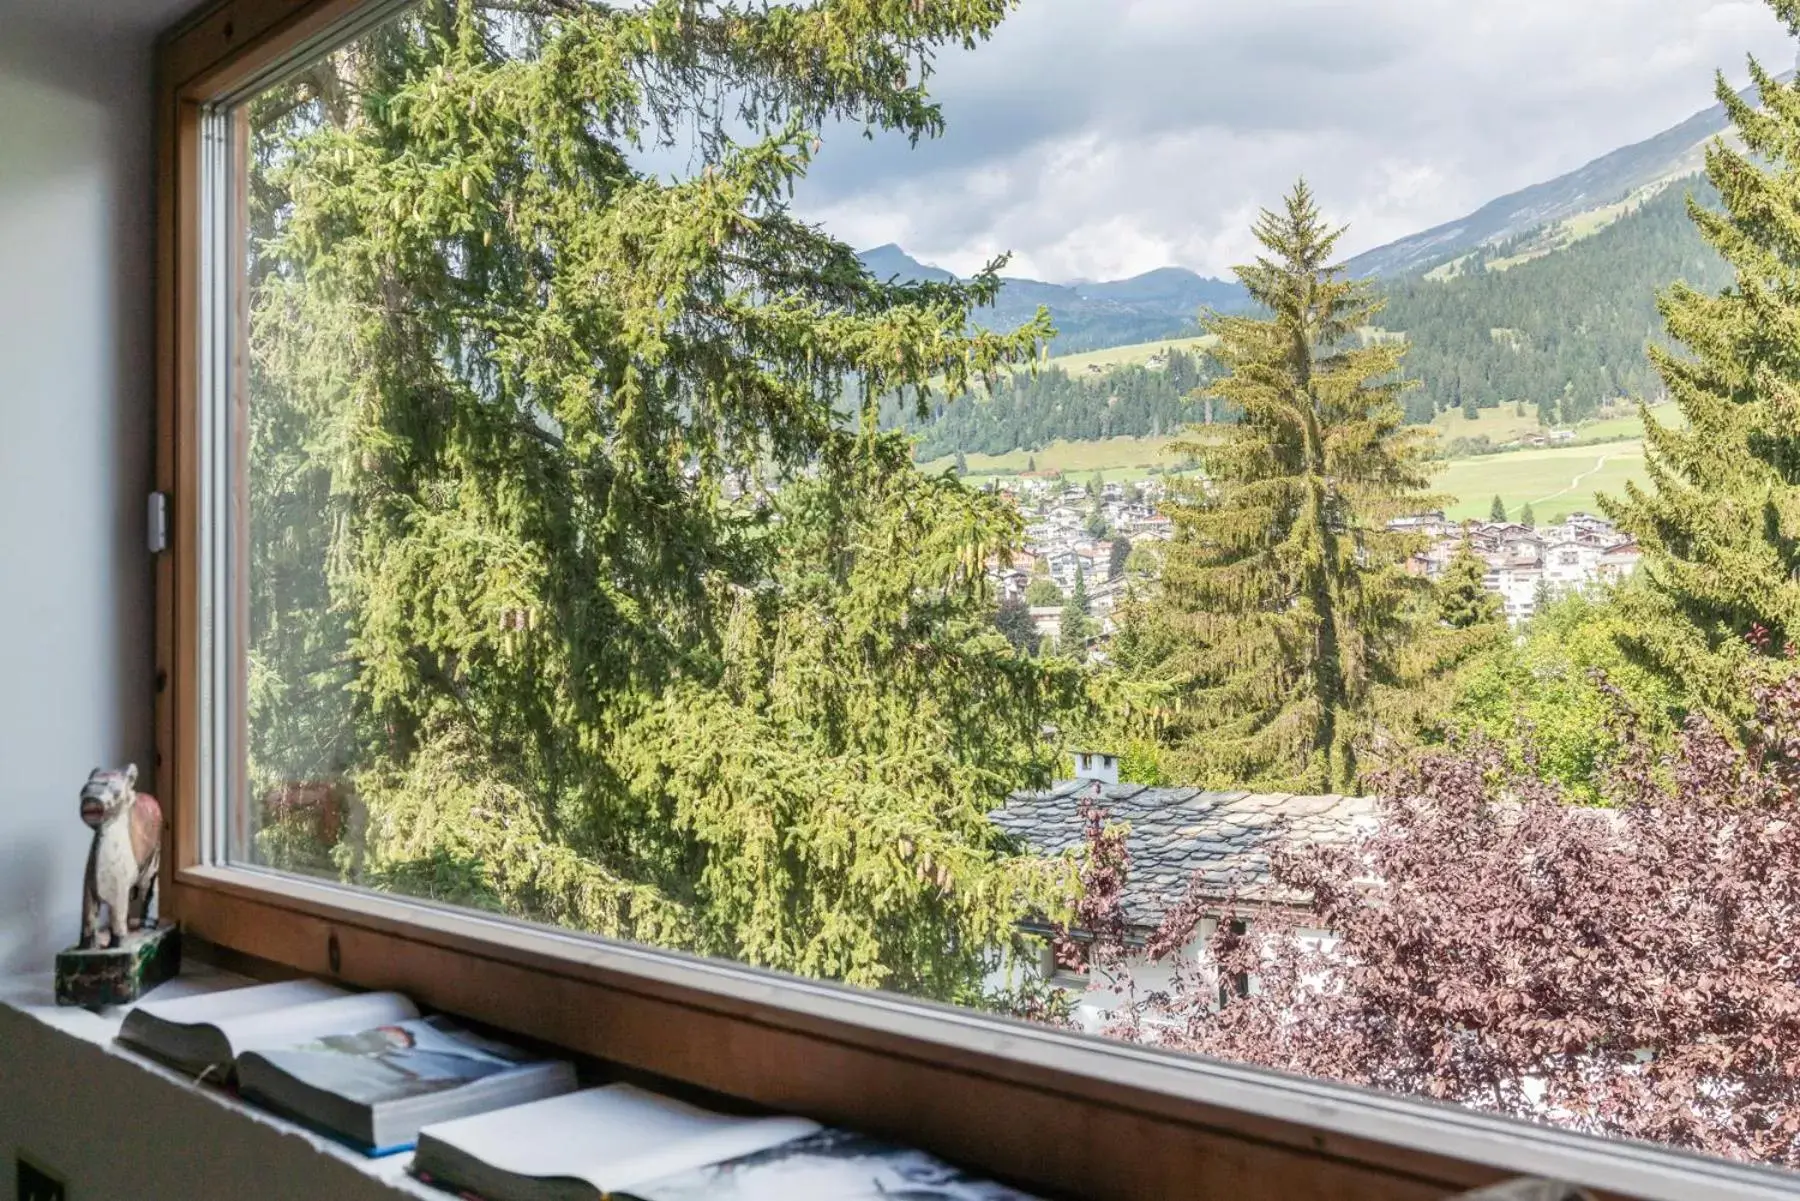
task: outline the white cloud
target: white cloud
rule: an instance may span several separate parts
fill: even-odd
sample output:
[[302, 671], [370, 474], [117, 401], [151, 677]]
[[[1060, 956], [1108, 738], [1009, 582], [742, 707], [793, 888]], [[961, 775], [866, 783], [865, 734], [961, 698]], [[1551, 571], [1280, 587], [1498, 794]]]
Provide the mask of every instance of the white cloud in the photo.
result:
[[1334, 219], [1352, 224], [1343, 248], [1350, 254], [1456, 217], [1505, 192], [1549, 178], [1623, 144], [1655, 134], [1710, 104], [1714, 69], [1741, 83], [1747, 52], [1782, 70], [1793, 63], [1794, 45], [1762, 0], [1357, 0], [1026, 0], [992, 42], [970, 53], [947, 52], [932, 83], [951, 127], [946, 137], [910, 151], [900, 139], [834, 134], [800, 197], [800, 209], [858, 246], [896, 241], [920, 257], [966, 272], [1001, 250], [1016, 252], [1012, 271], [1044, 278], [1115, 277], [1173, 263], [1221, 275], [1249, 252], [1248, 220], [1304, 173]]

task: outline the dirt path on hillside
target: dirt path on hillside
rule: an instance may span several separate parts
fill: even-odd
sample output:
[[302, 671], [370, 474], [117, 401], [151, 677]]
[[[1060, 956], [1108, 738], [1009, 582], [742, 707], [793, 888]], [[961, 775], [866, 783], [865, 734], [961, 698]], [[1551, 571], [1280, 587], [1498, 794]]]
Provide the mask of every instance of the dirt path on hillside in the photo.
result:
[[1528, 503], [1535, 506], [1558, 498], [1580, 489], [1582, 481], [1603, 470], [1611, 456], [1607, 453], [1602, 453], [1593, 467], [1576, 475], [1572, 480], [1569, 486], [1557, 492]]

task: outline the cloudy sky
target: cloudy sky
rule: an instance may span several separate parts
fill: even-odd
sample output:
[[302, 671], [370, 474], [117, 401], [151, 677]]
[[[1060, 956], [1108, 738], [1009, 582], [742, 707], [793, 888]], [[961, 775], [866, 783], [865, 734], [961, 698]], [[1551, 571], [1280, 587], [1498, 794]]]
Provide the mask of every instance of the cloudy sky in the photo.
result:
[[896, 241], [919, 258], [966, 273], [1002, 249], [1015, 252], [1009, 273], [1046, 279], [1117, 278], [1171, 263], [1221, 275], [1246, 256], [1248, 223], [1301, 173], [1311, 179], [1329, 215], [1352, 226], [1343, 249], [1350, 254], [1462, 215], [1494, 197], [1565, 172], [1611, 149], [1652, 135], [1709, 105], [1715, 68], [1742, 84], [1749, 52], [1779, 71], [1794, 62], [1795, 43], [1761, 0], [1025, 0], [994, 40], [974, 51], [945, 53], [932, 85], [950, 124], [945, 137], [911, 150], [897, 137], [870, 144], [848, 130], [832, 135], [798, 199], [801, 211], [860, 248]]

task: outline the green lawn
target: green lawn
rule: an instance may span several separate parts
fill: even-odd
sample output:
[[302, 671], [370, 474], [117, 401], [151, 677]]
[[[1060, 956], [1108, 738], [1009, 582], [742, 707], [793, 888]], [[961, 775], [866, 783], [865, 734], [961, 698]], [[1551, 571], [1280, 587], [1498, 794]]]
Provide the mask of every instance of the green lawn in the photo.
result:
[[1597, 512], [1596, 495], [1603, 492], [1622, 496], [1626, 481], [1645, 481], [1643, 444], [1633, 441], [1585, 447], [1562, 447], [1528, 450], [1450, 461], [1436, 480], [1436, 487], [1457, 500], [1446, 509], [1451, 518], [1486, 518], [1494, 496], [1499, 494], [1510, 516], [1516, 517], [1523, 504], [1531, 503], [1537, 521], [1554, 520], [1574, 511]]

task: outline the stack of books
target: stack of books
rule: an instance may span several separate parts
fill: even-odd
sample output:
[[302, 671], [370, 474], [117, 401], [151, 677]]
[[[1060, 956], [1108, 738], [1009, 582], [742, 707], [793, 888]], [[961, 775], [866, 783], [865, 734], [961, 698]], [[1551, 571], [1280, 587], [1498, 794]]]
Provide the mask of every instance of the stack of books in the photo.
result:
[[355, 993], [310, 980], [257, 986], [137, 1007], [124, 1020], [119, 1039], [153, 1058], [236, 1091], [246, 1099], [374, 1156], [415, 1150], [412, 1171], [421, 1179], [476, 1201], [851, 1201], [898, 1196], [946, 1201], [1032, 1201], [1028, 1194], [971, 1176], [929, 1154], [791, 1116], [740, 1116], [717, 1112], [625, 1083], [581, 1089], [573, 1065], [482, 1036], [446, 1018], [425, 1015], [398, 993]]

